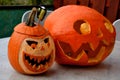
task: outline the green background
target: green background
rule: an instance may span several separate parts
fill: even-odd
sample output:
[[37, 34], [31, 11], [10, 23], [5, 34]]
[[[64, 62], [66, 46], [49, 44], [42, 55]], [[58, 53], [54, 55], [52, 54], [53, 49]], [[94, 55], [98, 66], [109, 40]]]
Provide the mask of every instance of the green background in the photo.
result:
[[[0, 38], [12, 36], [11, 35], [14, 30], [14, 27], [21, 22], [22, 15], [28, 10], [31, 10], [32, 8], [32, 6], [27, 7], [21, 6], [23, 7], [15, 6], [10, 7], [6, 6], [8, 7], [6, 7], [1, 8], [0, 6]], [[48, 9], [46, 10], [53, 10], [53, 8], [54, 7], [50, 6], [45, 7]]]
[[46, 5], [47, 10], [48, 9], [52, 9], [51, 5], [52, 7], [53, 5], [53, 0], [0, 0], [0, 38], [7, 37], [9, 37], [12, 33], [15, 26], [21, 22], [21, 20], [23, 13], [27, 11], [27, 10], [31, 10], [34, 5], [37, 7], [39, 7], [35, 5]]
[[1, 10], [0, 11], [0, 38], [6, 37], [10, 36], [13, 31], [13, 28], [18, 24], [21, 22], [21, 18], [24, 12], [28, 10], [26, 9], [3, 9]]

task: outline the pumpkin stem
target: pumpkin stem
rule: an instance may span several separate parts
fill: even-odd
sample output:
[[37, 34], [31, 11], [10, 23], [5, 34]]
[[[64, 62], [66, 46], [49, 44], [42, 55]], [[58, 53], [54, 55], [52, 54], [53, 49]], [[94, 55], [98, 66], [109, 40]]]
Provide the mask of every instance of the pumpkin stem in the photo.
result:
[[35, 22], [34, 20], [37, 10], [35, 7], [33, 7], [31, 13], [29, 15], [28, 19], [26, 23], [27, 26], [31, 26], [31, 27], [35, 26], [35, 25], [34, 21]]

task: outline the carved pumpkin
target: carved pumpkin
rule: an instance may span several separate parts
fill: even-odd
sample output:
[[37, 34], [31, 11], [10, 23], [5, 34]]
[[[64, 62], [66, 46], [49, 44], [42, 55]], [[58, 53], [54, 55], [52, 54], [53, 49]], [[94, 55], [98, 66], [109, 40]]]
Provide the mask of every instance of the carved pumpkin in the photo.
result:
[[9, 41], [8, 48], [8, 57], [10, 62], [14, 69], [22, 73], [27, 74], [37, 74], [42, 73], [48, 70], [53, 63], [55, 58], [55, 49], [53, 40], [51, 36], [48, 31], [47, 31], [39, 24], [34, 23], [34, 20], [33, 20], [35, 16], [36, 10], [36, 8], [33, 8], [33, 11], [31, 12], [31, 16], [28, 21], [29, 22], [23, 23], [21, 23], [17, 25], [14, 29], [14, 31]]
[[76, 65], [85, 66], [95, 65], [103, 61], [111, 52], [114, 46], [115, 38], [115, 34], [116, 36], [115, 30], [113, 26], [108, 19], [107, 19], [102, 15], [96, 11], [90, 8], [84, 6], [72, 5], [68, 5], [60, 8], [59, 8], [51, 13], [46, 19], [44, 26], [46, 28], [49, 30], [55, 41], [56, 49], [56, 61], [60, 64]]

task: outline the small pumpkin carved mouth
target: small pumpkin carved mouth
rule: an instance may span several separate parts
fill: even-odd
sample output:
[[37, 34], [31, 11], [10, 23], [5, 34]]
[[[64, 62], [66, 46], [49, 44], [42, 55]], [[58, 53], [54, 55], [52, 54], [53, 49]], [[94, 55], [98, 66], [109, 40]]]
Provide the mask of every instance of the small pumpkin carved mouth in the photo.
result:
[[34, 72], [40, 72], [47, 69], [52, 63], [53, 59], [53, 49], [50, 54], [51, 55], [43, 56], [34, 56], [27, 53], [23, 52], [24, 56], [24, 63], [28, 69]]
[[32, 66], [35, 65], [36, 65], [37, 68], [39, 65], [45, 65], [48, 61], [49, 63], [49, 61], [51, 57], [51, 56], [46, 57], [42, 60], [33, 58], [31, 59], [30, 60], [30, 56], [26, 54], [25, 54], [24, 58], [25, 56], [25, 60], [27, 60]]

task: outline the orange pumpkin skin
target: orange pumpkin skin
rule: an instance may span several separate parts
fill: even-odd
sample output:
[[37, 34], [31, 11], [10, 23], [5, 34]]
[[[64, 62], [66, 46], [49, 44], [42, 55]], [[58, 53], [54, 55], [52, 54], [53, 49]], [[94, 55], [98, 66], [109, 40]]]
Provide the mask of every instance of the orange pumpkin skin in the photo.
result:
[[[48, 70], [53, 63], [55, 58], [55, 49], [53, 41], [50, 34], [45, 29], [39, 25], [33, 26], [35, 27], [26, 26], [26, 24], [25, 23], [21, 23], [19, 24], [14, 28], [14, 32], [13, 32], [11, 37], [9, 41], [8, 48], [8, 56], [10, 63], [15, 70], [21, 73], [26, 74], [39, 74], [44, 72]], [[45, 38], [49, 38], [49, 41], [46, 43], [44, 43], [44, 39], [47, 39]], [[35, 43], [36, 40], [37, 44], [32, 44], [32, 40]], [[41, 51], [43, 48], [40, 47], [43, 46], [45, 50]], [[27, 42], [28, 40], [28, 44]], [[30, 42], [31, 40], [31, 44]], [[35, 61], [32, 61], [33, 60]]]
[[56, 61], [60, 64], [71, 65], [75, 65], [86, 66], [95, 65], [101, 63], [111, 52], [114, 46], [116, 33], [114, 28], [113, 26], [108, 19], [107, 19], [102, 15], [96, 11], [90, 8], [84, 6], [72, 5], [68, 5], [60, 8], [59, 8], [51, 13], [46, 19], [44, 26], [50, 32], [54, 39], [56, 47]]

